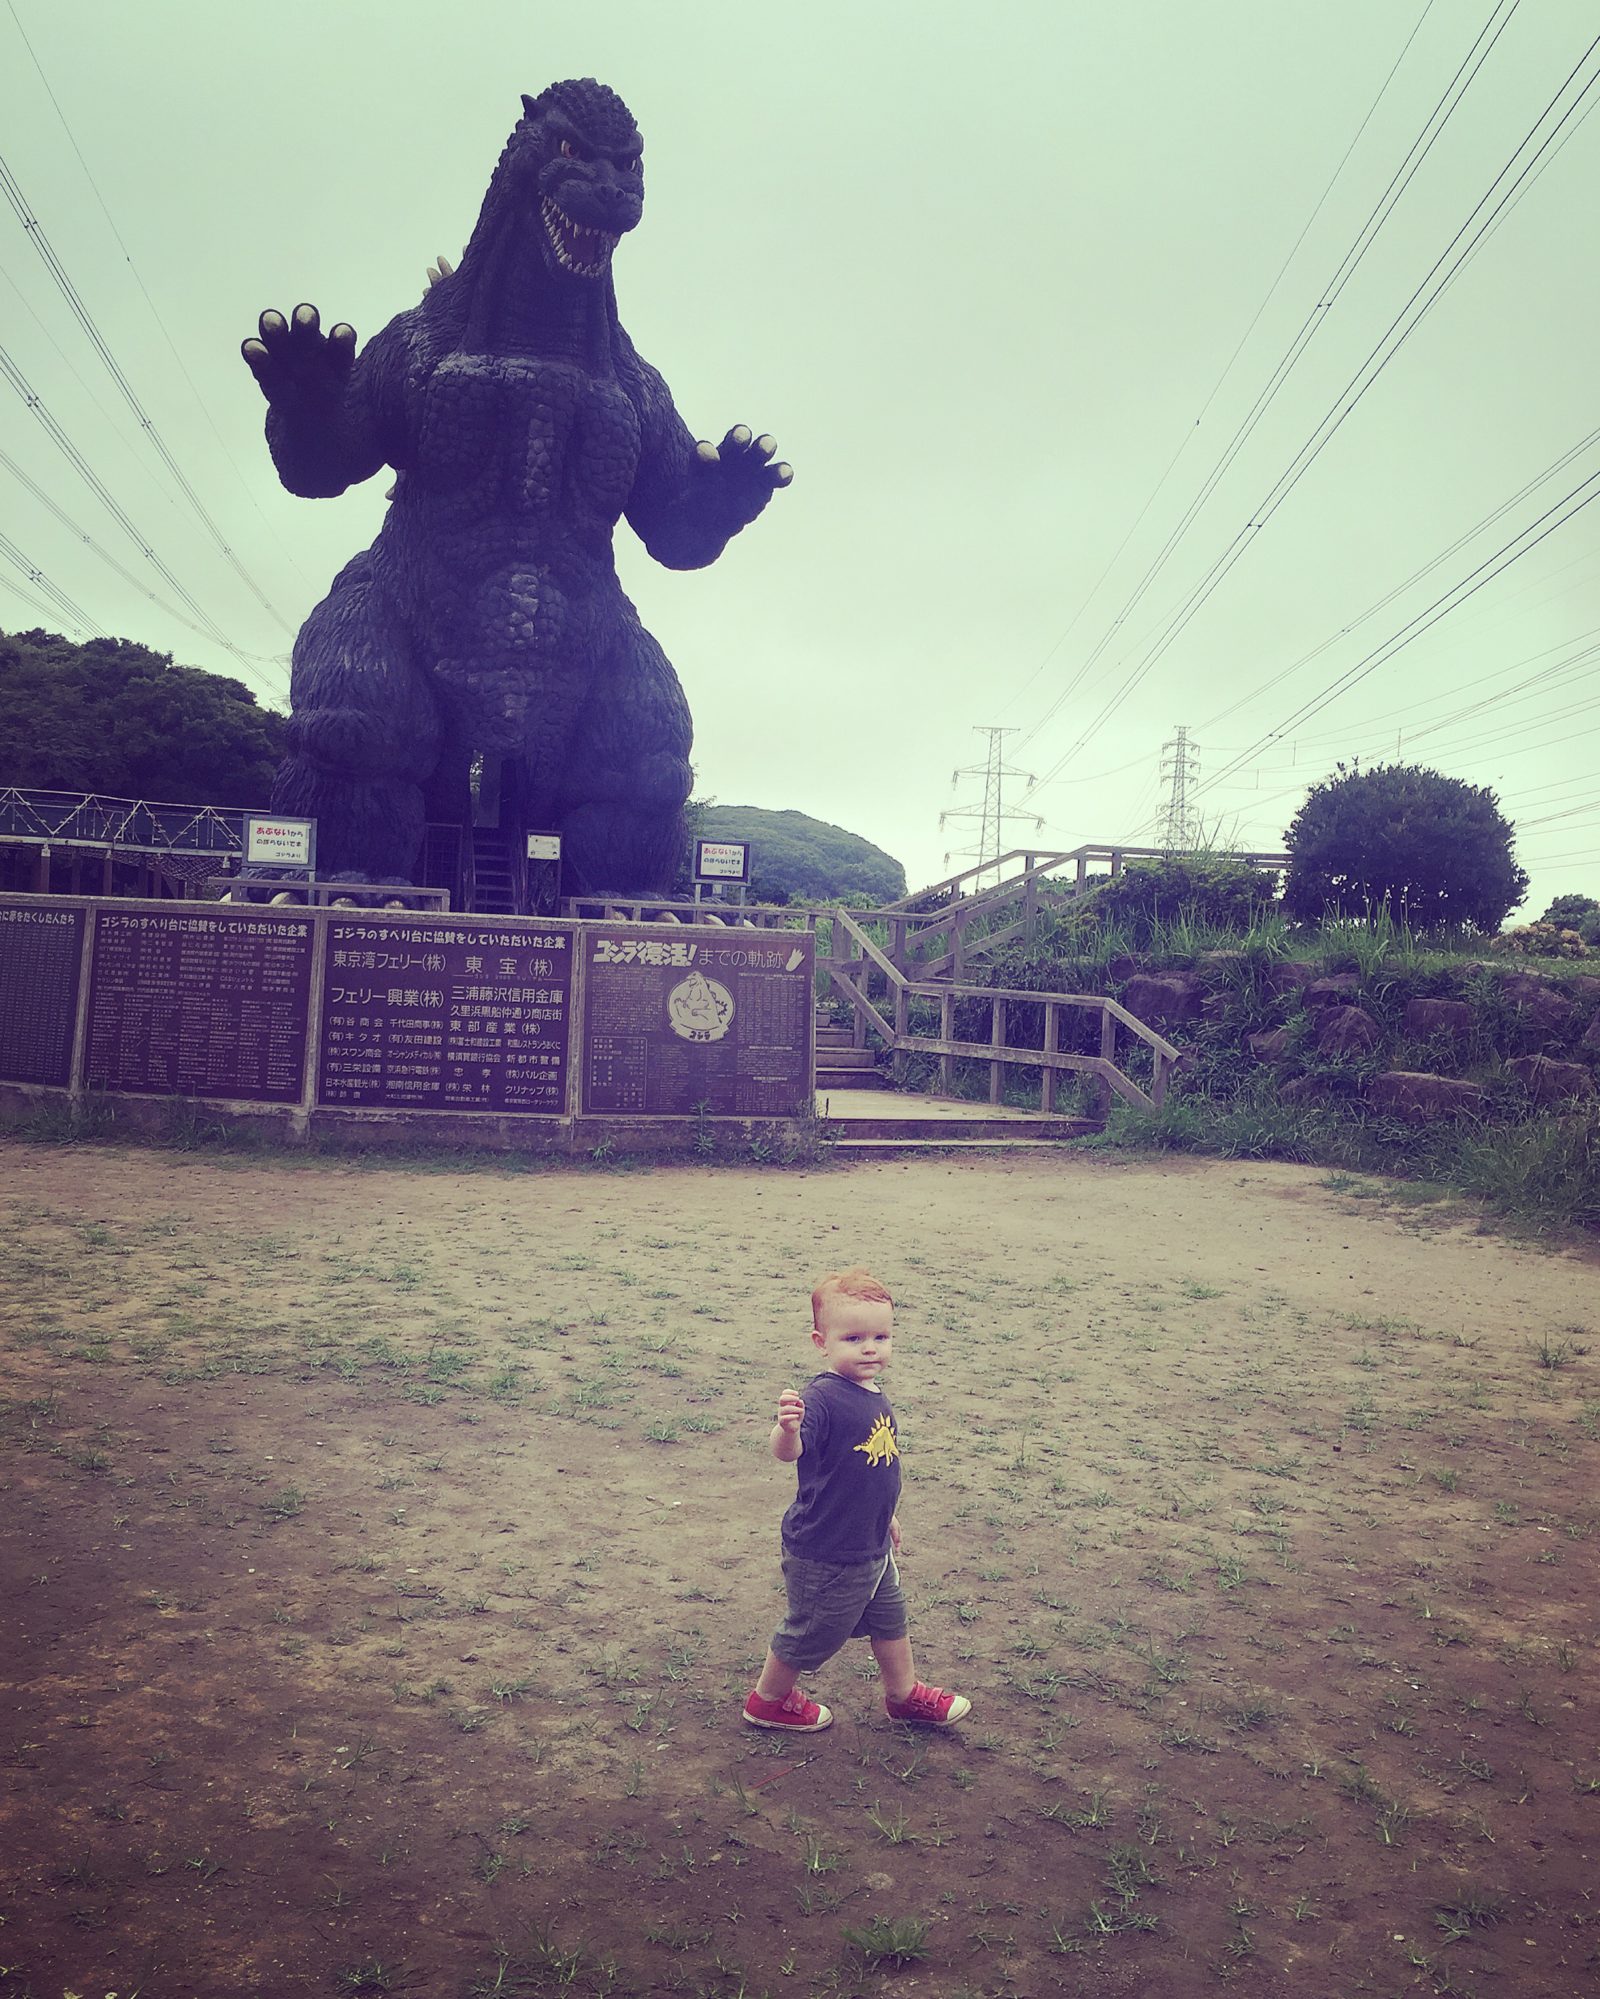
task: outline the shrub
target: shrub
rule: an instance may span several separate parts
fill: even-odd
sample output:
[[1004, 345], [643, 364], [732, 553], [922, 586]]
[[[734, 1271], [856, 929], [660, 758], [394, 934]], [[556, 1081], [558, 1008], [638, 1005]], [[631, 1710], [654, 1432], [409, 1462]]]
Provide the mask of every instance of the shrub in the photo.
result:
[[1384, 908], [1397, 920], [1419, 929], [1495, 931], [1526, 890], [1528, 878], [1512, 856], [1512, 832], [1492, 792], [1421, 767], [1392, 764], [1367, 771], [1339, 769], [1339, 776], [1312, 787], [1285, 836], [1291, 861], [1284, 889], [1285, 910], [1300, 920], [1315, 921], [1329, 911], [1368, 920]]
[[1277, 891], [1274, 875], [1245, 861], [1223, 854], [1189, 853], [1133, 862], [1117, 877], [1107, 881], [1085, 898], [1081, 910], [1104, 926], [1121, 928], [1135, 945], [1148, 945], [1159, 928], [1181, 923], [1239, 934], [1249, 931], [1270, 909]]

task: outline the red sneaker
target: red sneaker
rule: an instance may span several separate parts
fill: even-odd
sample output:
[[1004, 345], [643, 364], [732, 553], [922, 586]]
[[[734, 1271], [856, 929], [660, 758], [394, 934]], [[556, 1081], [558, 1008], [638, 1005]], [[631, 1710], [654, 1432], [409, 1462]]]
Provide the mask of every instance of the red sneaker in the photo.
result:
[[769, 1700], [752, 1690], [744, 1704], [743, 1719], [752, 1726], [796, 1732], [819, 1732], [832, 1724], [833, 1716], [827, 1707], [810, 1700], [796, 1687], [783, 1701]]
[[885, 1699], [885, 1708], [890, 1718], [899, 1721], [948, 1728], [971, 1712], [971, 1702], [967, 1697], [919, 1682], [903, 1700]]

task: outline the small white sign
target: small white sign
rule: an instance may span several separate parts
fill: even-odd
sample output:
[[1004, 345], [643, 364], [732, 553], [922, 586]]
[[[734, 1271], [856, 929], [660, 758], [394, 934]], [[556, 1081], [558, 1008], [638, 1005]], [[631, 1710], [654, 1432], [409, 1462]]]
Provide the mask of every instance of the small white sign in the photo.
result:
[[720, 881], [743, 882], [749, 879], [749, 843], [701, 839], [696, 842], [695, 879], [702, 881]]
[[555, 833], [529, 832], [526, 836], [526, 856], [529, 860], [548, 861], [560, 861], [562, 848], [561, 836]]
[[246, 863], [311, 869], [314, 859], [316, 821], [312, 819], [292, 819], [272, 817], [251, 817], [246, 822]]

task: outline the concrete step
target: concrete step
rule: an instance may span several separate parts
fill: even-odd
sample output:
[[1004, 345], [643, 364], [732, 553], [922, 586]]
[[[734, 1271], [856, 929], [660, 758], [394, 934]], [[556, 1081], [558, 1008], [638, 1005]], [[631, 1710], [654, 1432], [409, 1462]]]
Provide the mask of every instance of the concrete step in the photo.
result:
[[887, 1080], [873, 1068], [861, 1067], [836, 1068], [825, 1064], [819, 1059], [815, 1074], [815, 1088], [819, 1090], [882, 1090], [888, 1087]]
[[870, 1068], [875, 1066], [876, 1056], [870, 1048], [857, 1049], [847, 1042], [841, 1045], [818, 1044], [818, 1061], [830, 1067], [845, 1069]]
[[[960, 1128], [947, 1125], [938, 1139], [895, 1137], [880, 1138], [852, 1136], [832, 1138], [830, 1142], [832, 1151], [854, 1158], [873, 1157], [889, 1158], [936, 1152], [976, 1153], [985, 1155], [1024, 1152], [1039, 1154], [1059, 1146], [1063, 1140], [1054, 1138], [973, 1138], [962, 1135]], [[860, 1121], [852, 1121], [852, 1135]], [[1079, 1133], [1066, 1136], [1084, 1136]]]
[[858, 1142], [891, 1145], [951, 1145], [1017, 1143], [1050, 1144], [1085, 1136], [1104, 1129], [1101, 1120], [1068, 1117], [1046, 1118], [1013, 1114], [1003, 1119], [982, 1117], [920, 1117], [903, 1115], [832, 1117], [824, 1116], [823, 1122], [840, 1145]]

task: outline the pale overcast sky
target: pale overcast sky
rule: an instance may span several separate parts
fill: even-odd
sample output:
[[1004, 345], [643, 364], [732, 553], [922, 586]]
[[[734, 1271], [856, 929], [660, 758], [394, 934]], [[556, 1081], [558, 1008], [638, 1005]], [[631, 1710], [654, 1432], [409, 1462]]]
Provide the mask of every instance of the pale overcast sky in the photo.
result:
[[[696, 716], [698, 791], [725, 802], [800, 809], [867, 834], [927, 881], [974, 832], [939, 815], [978, 796], [950, 772], [983, 759], [979, 726], [1009, 726], [1008, 760], [1045, 781], [1027, 795], [1045, 845], [1156, 837], [1162, 746], [1183, 723], [1198, 748], [1198, 808], [1213, 838], [1274, 847], [1308, 784], [1342, 758], [1418, 760], [1498, 791], [1533, 879], [1529, 913], [1569, 887], [1599, 894], [1600, 505], [1561, 517], [1600, 488], [1600, 279], [1595, 245], [1600, 59], [1592, 0], [1154, 0], [885, 4], [644, 4], [284, 0], [262, 9], [198, 0], [5, 0], [0, 9], [0, 157], [133, 391], [251, 581], [235, 571], [179, 496], [12, 209], [0, 210], [0, 533], [95, 625], [221, 672], [242, 671], [225, 646], [186, 627], [144, 544], [280, 697], [291, 632], [381, 518], [383, 477], [335, 502], [295, 500], [277, 485], [260, 431], [264, 406], [236, 351], [263, 307], [310, 301], [368, 337], [420, 294], [430, 258], [460, 252], [524, 90], [594, 74], [628, 100], [648, 146], [646, 215], [615, 258], [620, 315], [699, 436], [742, 421], [775, 434], [796, 481], [709, 571], [667, 573], [618, 529], [622, 581], [675, 663]], [[1284, 476], [1390, 332], [1449, 283], [1290, 491]], [[0, 554], [0, 626], [72, 628]], [[1546, 538], [1388, 661], [1384, 645], [1495, 568], [1498, 550]], [[131, 540], [54, 444], [17, 385], [24, 382], [134, 527]], [[165, 602], [165, 609], [83, 545], [81, 531]], [[1231, 461], [1240, 425], [1278, 387]]]

